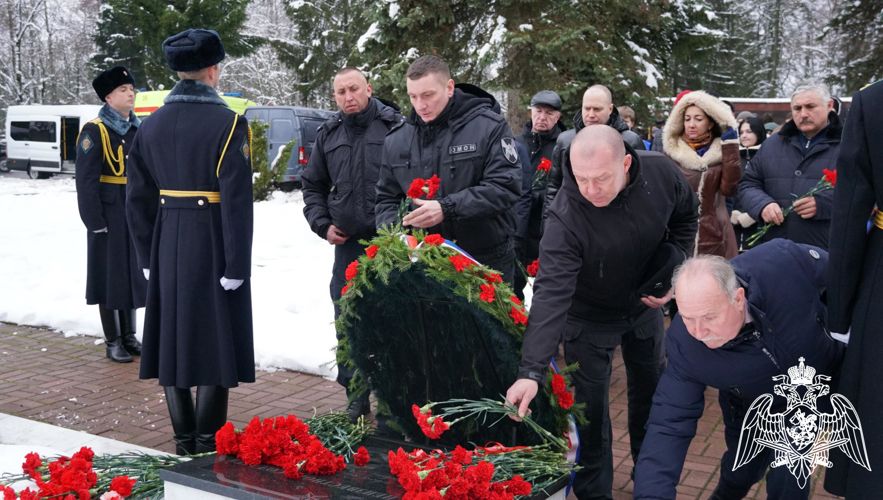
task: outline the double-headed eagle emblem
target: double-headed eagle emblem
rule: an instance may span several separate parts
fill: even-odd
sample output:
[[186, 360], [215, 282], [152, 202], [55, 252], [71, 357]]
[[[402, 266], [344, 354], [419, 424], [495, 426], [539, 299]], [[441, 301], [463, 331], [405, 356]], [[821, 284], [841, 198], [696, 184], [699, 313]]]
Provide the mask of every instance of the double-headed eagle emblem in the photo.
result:
[[830, 387], [822, 382], [831, 380], [829, 376], [815, 374], [816, 370], [804, 364], [805, 358], [800, 357], [798, 366], [791, 367], [786, 375], [775, 376], [772, 380], [781, 382], [774, 387], [774, 393], [787, 399], [787, 409], [781, 413], [770, 413], [774, 396], [764, 393], [751, 404], [743, 423], [733, 471], [745, 465], [766, 448], [775, 449], [775, 457], [770, 467], [786, 466], [797, 479], [799, 487], [803, 488], [817, 465], [830, 468], [834, 465], [828, 459], [830, 449], [840, 448], [853, 462], [871, 471], [860, 419], [850, 400], [839, 394], [833, 394], [830, 398], [833, 413], [820, 413], [816, 407], [816, 399], [829, 394]]

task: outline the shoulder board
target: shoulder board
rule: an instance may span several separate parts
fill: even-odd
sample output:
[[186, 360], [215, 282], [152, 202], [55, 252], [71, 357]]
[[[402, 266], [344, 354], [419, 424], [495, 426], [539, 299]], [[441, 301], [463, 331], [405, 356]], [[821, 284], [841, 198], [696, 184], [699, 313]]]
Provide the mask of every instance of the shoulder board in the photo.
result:
[[97, 125], [103, 124], [103, 122], [101, 118], [96, 118], [86, 123], [99, 124]]

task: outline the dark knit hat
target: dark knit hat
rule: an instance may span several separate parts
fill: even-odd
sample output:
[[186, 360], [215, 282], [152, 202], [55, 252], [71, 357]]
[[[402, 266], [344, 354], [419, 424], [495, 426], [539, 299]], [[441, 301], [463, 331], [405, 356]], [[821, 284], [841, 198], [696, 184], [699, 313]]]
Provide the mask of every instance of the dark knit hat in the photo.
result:
[[130, 71], [125, 66], [116, 66], [101, 73], [92, 80], [92, 85], [101, 102], [105, 102], [105, 97], [119, 87], [126, 84], [130, 84], [134, 87], [136, 82]]
[[163, 49], [167, 64], [172, 71], [181, 72], [188, 72], [197, 71], [218, 64], [225, 58], [226, 54], [223, 44], [217, 32], [213, 30], [195, 29], [190, 29], [168, 38], [163, 43]]

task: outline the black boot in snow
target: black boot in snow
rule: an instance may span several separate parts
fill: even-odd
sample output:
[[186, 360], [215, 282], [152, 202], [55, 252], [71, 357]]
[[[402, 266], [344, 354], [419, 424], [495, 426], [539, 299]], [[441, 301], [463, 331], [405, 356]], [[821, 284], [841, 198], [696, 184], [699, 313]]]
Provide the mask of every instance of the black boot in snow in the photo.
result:
[[120, 335], [120, 326], [117, 317], [116, 311], [109, 309], [104, 306], [99, 304], [99, 311], [106, 343], [106, 356], [114, 362], [123, 363], [131, 363], [133, 359], [123, 346], [122, 339]]

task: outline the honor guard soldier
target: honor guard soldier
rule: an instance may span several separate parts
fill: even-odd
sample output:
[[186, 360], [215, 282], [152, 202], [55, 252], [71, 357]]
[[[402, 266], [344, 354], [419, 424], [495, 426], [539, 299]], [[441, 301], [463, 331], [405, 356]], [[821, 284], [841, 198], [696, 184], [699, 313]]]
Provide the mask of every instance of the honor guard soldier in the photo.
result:
[[76, 161], [76, 184], [79, 213], [87, 229], [87, 269], [86, 298], [87, 304], [97, 304], [105, 337], [107, 357], [116, 362], [124, 363], [133, 362], [132, 355], [141, 355], [141, 345], [135, 335], [135, 309], [145, 305], [146, 283], [137, 264], [135, 248], [127, 226], [125, 212], [128, 152], [141, 121], [133, 113], [135, 79], [125, 66], [117, 66], [101, 73], [91, 82], [99, 98], [105, 103], [99, 112], [99, 117], [85, 124], [78, 138]]
[[[163, 49], [169, 67], [180, 79], [162, 105], [144, 124], [131, 150], [127, 213], [137, 250], [138, 260], [149, 280], [140, 379], [157, 379], [164, 388], [179, 455], [215, 451], [215, 434], [227, 420], [228, 389], [255, 380], [250, 278], [253, 219], [251, 132], [245, 118], [232, 111], [216, 92], [225, 51], [221, 39], [214, 30], [188, 30], [164, 40]], [[190, 388], [197, 387], [195, 406]]]

